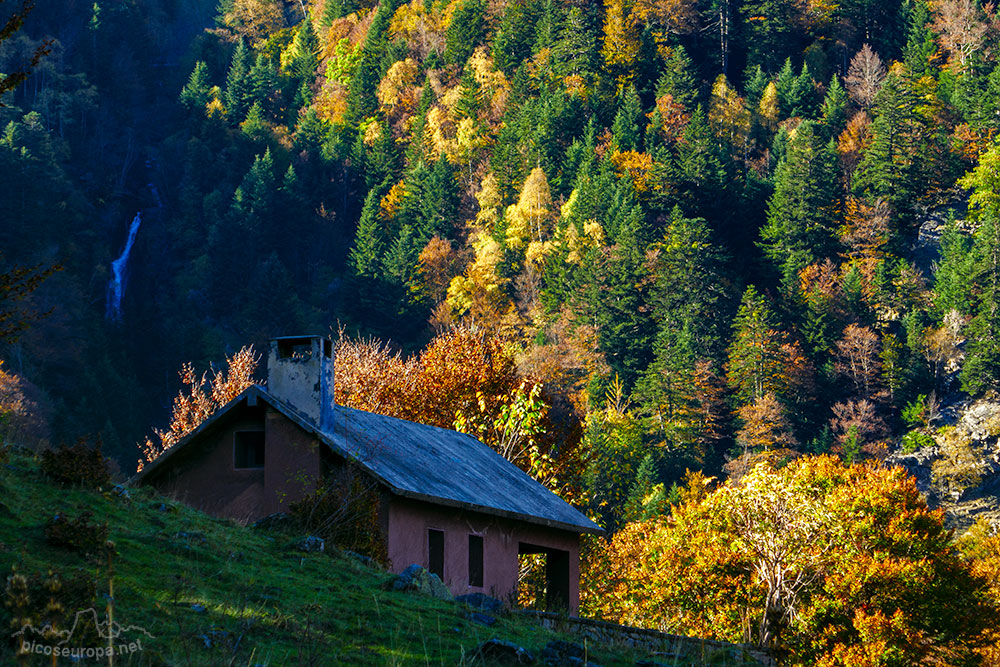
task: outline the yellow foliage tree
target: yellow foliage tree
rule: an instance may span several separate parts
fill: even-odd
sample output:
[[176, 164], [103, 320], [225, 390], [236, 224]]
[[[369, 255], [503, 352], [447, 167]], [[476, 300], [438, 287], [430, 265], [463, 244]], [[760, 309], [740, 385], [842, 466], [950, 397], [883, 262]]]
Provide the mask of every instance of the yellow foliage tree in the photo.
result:
[[635, 76], [634, 66], [638, 59], [640, 45], [639, 41], [640, 33], [637, 18], [632, 12], [631, 2], [627, 0], [605, 0], [605, 20], [603, 30], [604, 35], [601, 53], [608, 69], [615, 75], [619, 90], [624, 90], [633, 80]]
[[507, 223], [506, 242], [509, 248], [517, 250], [526, 249], [529, 243], [542, 243], [549, 237], [554, 220], [553, 204], [547, 179], [541, 167], [535, 167], [526, 179], [517, 203], [508, 207], [505, 213]]

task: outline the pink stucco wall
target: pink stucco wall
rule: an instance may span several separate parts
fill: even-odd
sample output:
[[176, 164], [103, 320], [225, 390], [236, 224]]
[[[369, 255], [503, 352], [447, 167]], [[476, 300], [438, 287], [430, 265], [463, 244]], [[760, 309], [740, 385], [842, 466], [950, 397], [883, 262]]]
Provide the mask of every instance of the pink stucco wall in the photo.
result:
[[[460, 510], [394, 496], [389, 503], [387, 547], [393, 570], [398, 572], [415, 563], [428, 568], [428, 529], [444, 531], [444, 582], [455, 596], [479, 591], [504, 600], [515, 597], [518, 580], [518, 556], [520, 543], [569, 552], [569, 613], [578, 614], [579, 590], [579, 535], [571, 532], [469, 511]], [[468, 534], [477, 534], [483, 537], [484, 561], [483, 587], [469, 587], [468, 564]]]
[[[262, 407], [244, 410], [207, 435], [188, 452], [181, 452], [163, 472], [159, 473], [149, 481], [163, 493], [211, 514], [248, 522], [279, 511], [287, 511], [288, 505], [311, 491], [320, 475], [320, 457], [318, 445], [306, 432], [269, 407]], [[261, 469], [235, 469], [233, 455], [234, 432], [248, 430], [265, 430], [265, 466]]]

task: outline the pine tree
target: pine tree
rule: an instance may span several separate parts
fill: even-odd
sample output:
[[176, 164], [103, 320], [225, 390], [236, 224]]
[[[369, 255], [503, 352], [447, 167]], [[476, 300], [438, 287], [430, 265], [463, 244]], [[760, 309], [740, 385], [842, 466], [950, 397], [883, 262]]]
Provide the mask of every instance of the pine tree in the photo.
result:
[[234, 194], [230, 214], [238, 227], [243, 229], [251, 238], [255, 238], [270, 226], [274, 213], [274, 195], [276, 187], [273, 158], [268, 148], [263, 155], [257, 155], [253, 163]]
[[240, 124], [240, 128], [244, 135], [255, 143], [264, 143], [270, 136], [270, 128], [264, 117], [260, 103], [255, 101], [248, 112], [244, 121]]
[[694, 74], [695, 67], [682, 45], [672, 48], [666, 59], [663, 72], [657, 84], [656, 93], [657, 98], [667, 95], [671, 95], [674, 101], [686, 109], [693, 110], [696, 104], [698, 96], [698, 84]]
[[907, 67], [914, 77], [918, 78], [928, 73], [931, 67], [930, 62], [937, 50], [933, 33], [929, 26], [931, 19], [929, 7], [924, 0], [915, 0], [911, 3], [909, 15], [909, 28], [907, 40], [903, 53], [903, 60]]
[[231, 118], [243, 119], [255, 99], [250, 74], [253, 63], [253, 54], [241, 38], [235, 49], [227, 76], [225, 95], [226, 108]]
[[834, 232], [838, 205], [837, 180], [837, 157], [834, 147], [825, 143], [822, 137], [816, 135], [813, 122], [805, 121], [798, 127], [788, 146], [786, 155], [775, 171], [775, 189], [768, 205], [767, 221], [761, 231], [761, 245], [765, 253], [782, 275], [786, 293], [793, 294], [798, 284], [798, 271], [817, 259], [833, 254]]
[[447, 32], [445, 49], [443, 54], [445, 62], [451, 64], [462, 65], [468, 60], [476, 46], [483, 37], [483, 27], [485, 6], [482, 0], [461, 0], [453, 13]]
[[651, 262], [654, 280], [649, 302], [654, 317], [662, 329], [671, 329], [677, 334], [688, 326], [692, 352], [699, 359], [714, 359], [720, 355], [726, 321], [727, 298], [723, 253], [712, 243], [710, 229], [704, 219], [684, 217], [679, 207], [674, 207], [662, 239], [654, 248]]
[[290, 46], [282, 59], [284, 71], [290, 76], [295, 88], [295, 96], [293, 100], [293, 107], [297, 109], [310, 104], [312, 100], [312, 88], [319, 62], [318, 58], [320, 47], [318, 38], [313, 27], [311, 17], [307, 16], [301, 23]]
[[793, 102], [792, 97], [797, 77], [795, 76], [790, 57], [785, 61], [775, 80], [778, 95], [779, 105], [781, 109], [782, 116], [787, 117], [791, 117]]
[[787, 102], [790, 116], [809, 118], [815, 117], [816, 101], [816, 88], [807, 64], [803, 63], [799, 76], [795, 80], [791, 88]]
[[354, 74], [349, 82], [348, 108], [344, 118], [351, 126], [357, 126], [365, 119], [373, 115], [378, 107], [376, 91], [384, 70], [393, 62], [400, 58], [395, 58], [383, 68], [382, 63], [388, 52], [388, 32], [391, 20], [399, 4], [399, 0], [383, 0], [378, 5], [361, 50], [361, 57]]
[[643, 117], [641, 103], [634, 87], [629, 85], [620, 97], [619, 109], [612, 126], [612, 132], [613, 144], [618, 151], [637, 151], [641, 150], [642, 124]]
[[372, 189], [367, 196], [362, 211], [353, 245], [348, 256], [348, 264], [354, 276], [362, 278], [377, 278], [381, 275], [383, 250], [385, 243], [380, 217], [380, 198], [379, 189]]
[[273, 61], [263, 53], [259, 53], [256, 57], [255, 62], [249, 73], [250, 91], [252, 102], [260, 105], [263, 111], [274, 113], [273, 93], [278, 89], [278, 73]]
[[578, 6], [570, 7], [560, 28], [560, 37], [552, 50], [557, 74], [563, 76], [578, 76], [583, 78], [588, 84], [597, 70], [597, 60], [598, 56], [594, 31], [588, 16], [584, 14], [584, 9]]
[[976, 286], [969, 281], [975, 270], [972, 261], [972, 237], [955, 224], [955, 219], [950, 219], [940, 239], [940, 257], [934, 275], [934, 284], [935, 306], [939, 319], [952, 309], [967, 316], [973, 313], [973, 293]]
[[916, 112], [916, 96], [906, 81], [891, 72], [886, 78], [875, 104], [876, 117], [871, 126], [871, 142], [853, 175], [852, 188], [857, 196], [886, 199], [901, 219], [908, 220], [923, 176], [922, 169], [929, 166], [930, 160], [923, 155], [926, 139], [926, 129]]
[[745, 45], [747, 50], [747, 62], [752, 65], [759, 64], [766, 70], [772, 71], [786, 54], [796, 50], [793, 28], [795, 8], [790, 0], [747, 0], [741, 4], [739, 11], [742, 19]]
[[745, 291], [733, 325], [733, 339], [728, 351], [727, 380], [741, 405], [748, 405], [770, 394], [783, 398], [789, 387], [789, 379], [787, 375], [787, 356], [782, 349], [784, 337], [778, 329], [775, 318], [765, 298], [751, 285]]
[[831, 79], [821, 110], [827, 138], [837, 138], [845, 128], [847, 119], [846, 115], [847, 101], [847, 92], [840, 83], [838, 76], [834, 75]]
[[190, 111], [203, 115], [205, 106], [210, 98], [209, 91], [211, 87], [207, 65], [204, 61], [198, 60], [190, 75], [187, 83], [182, 90], [179, 99], [182, 105]]
[[357, 0], [325, 0], [323, 11], [320, 22], [321, 27], [328, 27], [337, 19], [348, 15], [358, 9], [358, 4]]
[[538, 18], [536, 7], [537, 3], [516, 3], [507, 4], [493, 38], [491, 53], [496, 67], [511, 77], [521, 64], [530, 57], [535, 24]]
[[744, 78], [744, 85], [745, 97], [749, 105], [756, 107], [760, 105], [764, 91], [771, 82], [760, 65], [758, 64], [748, 68]]
[[962, 389], [976, 396], [990, 389], [1000, 389], [1000, 317], [1000, 146], [994, 146], [981, 156], [976, 168], [958, 181], [962, 187], [972, 191], [970, 199], [970, 216], [977, 225], [967, 263], [971, 269], [965, 280], [973, 287], [972, 294], [974, 316], [968, 327], [965, 360], [961, 373]]
[[299, 122], [295, 130], [293, 145], [296, 151], [318, 156], [329, 131], [328, 125], [319, 115], [315, 108], [311, 107], [301, 113]]

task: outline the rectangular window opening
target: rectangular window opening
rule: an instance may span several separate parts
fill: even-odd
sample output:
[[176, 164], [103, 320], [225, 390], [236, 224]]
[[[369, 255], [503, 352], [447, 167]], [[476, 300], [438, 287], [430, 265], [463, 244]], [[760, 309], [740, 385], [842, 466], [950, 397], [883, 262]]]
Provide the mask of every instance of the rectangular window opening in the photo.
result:
[[287, 338], [278, 340], [278, 359], [309, 359], [312, 355], [312, 340], [308, 338]]
[[234, 469], [255, 469], [264, 467], [265, 445], [264, 431], [236, 431], [234, 435]]
[[469, 573], [469, 586], [476, 587], [482, 587], [484, 575], [484, 558], [483, 537], [479, 535], [469, 534], [469, 541], [468, 569]]
[[444, 531], [433, 529], [428, 529], [428, 571], [437, 575], [443, 582], [444, 578]]

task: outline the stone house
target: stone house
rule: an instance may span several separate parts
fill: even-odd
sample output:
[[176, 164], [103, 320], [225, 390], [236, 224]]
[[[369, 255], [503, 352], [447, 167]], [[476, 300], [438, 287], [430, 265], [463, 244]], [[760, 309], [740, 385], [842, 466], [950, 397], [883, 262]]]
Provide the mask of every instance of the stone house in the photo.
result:
[[550, 606], [577, 612], [579, 593], [579, 536], [583, 533], [601, 534], [603, 529], [480, 441], [470, 435], [335, 405], [333, 343], [327, 337], [280, 337], [269, 342], [267, 385], [248, 388], [148, 466], [137, 477], [138, 483], [149, 484], [167, 495], [212, 514], [248, 523], [282, 510], [316, 489], [317, 483], [350, 467], [369, 477], [378, 493], [378, 524], [393, 571], [398, 572], [415, 562], [438, 574], [455, 595], [480, 592], [506, 599], [515, 595], [518, 582], [519, 554], [545, 554], [546, 588]]

